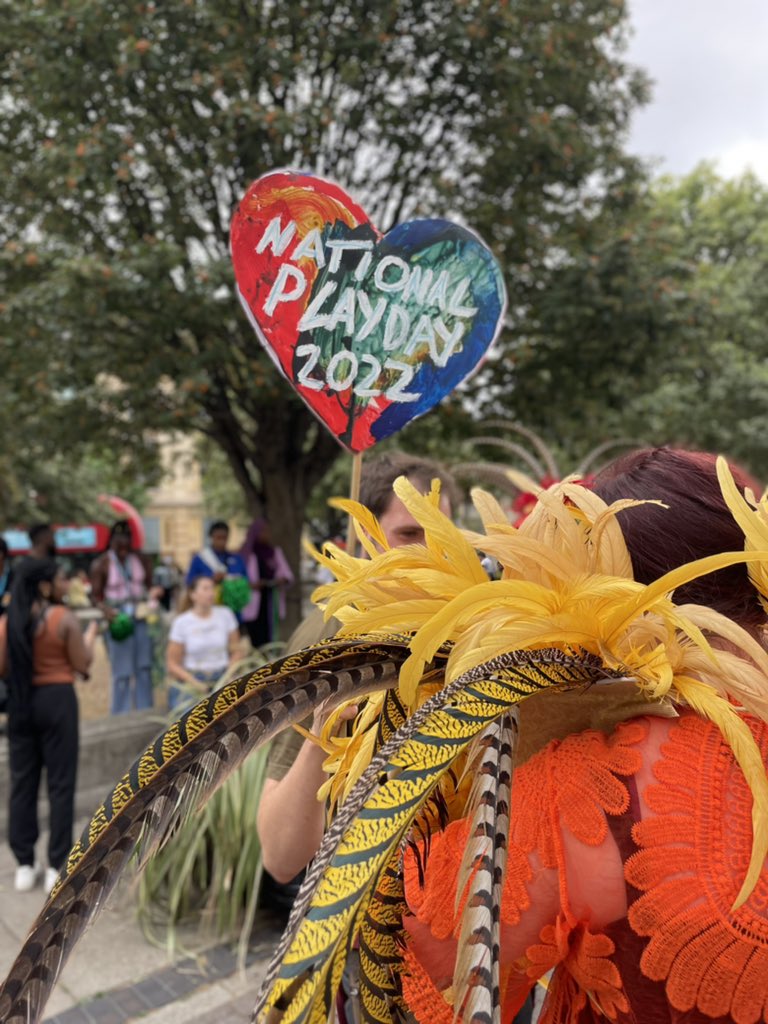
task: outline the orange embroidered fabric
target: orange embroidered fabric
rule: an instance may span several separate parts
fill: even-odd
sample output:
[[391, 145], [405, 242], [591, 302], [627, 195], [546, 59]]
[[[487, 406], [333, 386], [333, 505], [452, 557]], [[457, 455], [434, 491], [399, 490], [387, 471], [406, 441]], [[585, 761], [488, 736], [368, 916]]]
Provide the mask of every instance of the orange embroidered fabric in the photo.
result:
[[[621, 726], [611, 737], [592, 731], [554, 742], [515, 771], [507, 863], [501, 909], [503, 965], [512, 959], [520, 969], [504, 972], [501, 997], [506, 1010], [520, 1005], [537, 979], [556, 966], [553, 992], [591, 992], [592, 1002], [602, 1008], [611, 1019], [627, 1008], [617, 967], [608, 959], [615, 949], [609, 938], [591, 933], [587, 923], [575, 920], [569, 905], [561, 830], [565, 829], [586, 846], [600, 846], [610, 836], [605, 815], [624, 813], [630, 804], [623, 778], [637, 771], [642, 761], [637, 746], [647, 735], [647, 726], [639, 719]], [[461, 859], [469, 834], [469, 822], [465, 819], [450, 824], [442, 834], [434, 835], [422, 886], [415, 856], [411, 852], [404, 861], [406, 898], [417, 922], [428, 925], [436, 947], [423, 957], [432, 967], [445, 961], [445, 948], [438, 955], [437, 944], [458, 938], [466, 893], [456, 897]], [[546, 872], [554, 876], [560, 910], [555, 923], [531, 932], [532, 944], [507, 952], [505, 939], [531, 906], [531, 894], [541, 882], [547, 888]], [[412, 1011], [406, 988], [422, 1005], [428, 987], [426, 973], [413, 951], [408, 958], [409, 981], [403, 988]], [[577, 1020], [554, 1009], [541, 1022]], [[564, 1001], [578, 1010], [587, 1001], [568, 997]]]
[[405, 1004], [417, 1021], [432, 1024], [454, 1024], [454, 1013], [451, 1003], [438, 988], [413, 953], [406, 949], [403, 957], [404, 971], [402, 977], [402, 991]]
[[[508, 1022], [536, 979], [554, 969], [541, 1024], [588, 1024], [608, 1020], [623, 1024], [768, 1024], [768, 868], [745, 906], [734, 915], [730, 909], [745, 874], [751, 846], [751, 797], [745, 781], [716, 726], [686, 713], [675, 723], [636, 719], [619, 727], [611, 736], [589, 731], [551, 744], [515, 771], [510, 824], [509, 861], [501, 907], [502, 1018]], [[451, 1013], [450, 965], [454, 957], [465, 893], [457, 906], [456, 893], [459, 866], [470, 826], [459, 820], [434, 837], [422, 887], [413, 855], [405, 858], [407, 898], [416, 924], [408, 933], [406, 998], [421, 1024], [442, 1024], [444, 1012]], [[768, 726], [749, 723], [768, 764]], [[623, 900], [623, 912], [611, 915], [605, 908], [608, 890]], [[618, 863], [616, 885], [602, 868]], [[409, 993], [419, 1002], [419, 1009], [410, 1004]], [[586, 891], [590, 903], [578, 903]]]
[[[409, 851], [404, 860], [405, 893], [411, 910], [419, 921], [429, 924], [432, 935], [437, 939], [458, 938], [461, 928], [461, 920], [467, 897], [466, 891], [462, 893], [457, 904], [458, 876], [464, 850], [469, 838], [470, 824], [467, 818], [448, 824], [444, 832], [433, 836], [423, 887], [420, 883], [417, 859], [413, 851]], [[529, 906], [527, 884], [531, 877], [531, 869], [525, 853], [513, 839], [509, 844], [502, 907], [502, 918], [512, 924], [519, 920], [520, 912]]]
[[536, 981], [552, 969], [556, 968], [550, 988], [550, 998], [544, 1019], [561, 1022], [577, 1022], [589, 999], [607, 1019], [616, 1020], [619, 1013], [628, 1012], [629, 1004], [623, 991], [619, 971], [610, 958], [615, 951], [614, 942], [605, 935], [591, 933], [585, 921], [571, 927], [561, 915], [554, 924], [548, 925], [541, 931], [541, 943], [530, 946], [527, 951], [528, 975]]
[[[724, 1017], [739, 1024], [768, 1021], [768, 872], [764, 871], [752, 896], [735, 914], [730, 910], [747, 870], [751, 846], [751, 797], [747, 784], [717, 728], [693, 715], [685, 715], [672, 730], [652, 771], [658, 784], [648, 786], [644, 796], [653, 815], [635, 825], [632, 834], [640, 850], [628, 859], [625, 870], [627, 881], [642, 893], [629, 909], [629, 922], [636, 933], [648, 937], [640, 967], [647, 978], [665, 981], [668, 1000], [680, 1013], [696, 1009], [710, 1018]], [[768, 729], [760, 722], [746, 719], [763, 752], [763, 760], [768, 762]]]
[[562, 826], [585, 845], [598, 846], [608, 835], [607, 814], [620, 814], [628, 809], [629, 799], [623, 777], [635, 774], [642, 764], [642, 756], [637, 747], [646, 737], [648, 728], [645, 718], [623, 724], [610, 736], [594, 731], [587, 731], [552, 743], [515, 771], [512, 797], [511, 830], [514, 838], [527, 853], [536, 849], [545, 867], [559, 867], [559, 835]]

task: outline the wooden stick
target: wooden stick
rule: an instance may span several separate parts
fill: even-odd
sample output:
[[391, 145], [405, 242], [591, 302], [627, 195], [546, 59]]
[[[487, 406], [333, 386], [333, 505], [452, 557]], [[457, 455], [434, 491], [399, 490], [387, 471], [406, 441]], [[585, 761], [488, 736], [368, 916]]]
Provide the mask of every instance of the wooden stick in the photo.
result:
[[[359, 501], [363, 452], [357, 452], [353, 455], [352, 462], [352, 467], [350, 487], [350, 499], [354, 501]], [[347, 552], [353, 555], [355, 551], [357, 538], [353, 519], [350, 515], [348, 523], [347, 538]]]

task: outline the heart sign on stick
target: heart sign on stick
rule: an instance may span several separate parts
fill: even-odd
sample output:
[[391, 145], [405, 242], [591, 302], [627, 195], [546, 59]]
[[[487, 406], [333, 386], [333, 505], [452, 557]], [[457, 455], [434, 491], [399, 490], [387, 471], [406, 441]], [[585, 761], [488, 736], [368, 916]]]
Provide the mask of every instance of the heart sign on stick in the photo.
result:
[[334, 183], [312, 176], [283, 170], [258, 179], [249, 189], [232, 219], [231, 246], [239, 296], [258, 335], [280, 369], [308, 405], [346, 448], [360, 453], [433, 407], [471, 372], [497, 336], [507, 301], [501, 272], [491, 252], [473, 232], [444, 220], [415, 220], [399, 225], [382, 237], [359, 206]]

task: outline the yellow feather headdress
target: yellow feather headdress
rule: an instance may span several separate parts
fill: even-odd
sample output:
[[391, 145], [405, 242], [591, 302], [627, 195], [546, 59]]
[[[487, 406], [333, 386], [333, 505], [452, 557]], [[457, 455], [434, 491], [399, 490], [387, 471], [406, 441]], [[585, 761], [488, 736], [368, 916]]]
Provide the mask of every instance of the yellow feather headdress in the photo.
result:
[[[437, 489], [423, 496], [404, 477], [395, 482], [394, 491], [425, 531], [426, 545], [386, 549], [382, 530], [367, 510], [351, 501], [342, 505], [353, 516], [368, 556], [360, 559], [331, 547], [314, 556], [334, 573], [338, 581], [317, 589], [314, 599], [343, 623], [341, 635], [416, 630], [399, 681], [399, 700], [412, 712], [435, 690], [421, 686], [423, 670], [443, 643], [452, 643], [444, 684], [506, 652], [547, 648], [582, 649], [599, 657], [607, 668], [632, 678], [646, 700], [684, 704], [719, 725], [752, 790], [754, 843], [749, 871], [736, 903], [740, 906], [754, 886], [768, 850], [768, 782], [759, 751], [739, 711], [740, 707], [768, 721], [768, 654], [747, 631], [712, 609], [672, 603], [673, 592], [695, 578], [744, 561], [764, 600], [768, 595], [768, 504], [750, 505], [736, 487], [723, 458], [717, 468], [725, 500], [745, 534], [747, 551], [718, 554], [677, 568], [648, 586], [636, 581], [616, 513], [641, 503], [623, 500], [610, 505], [571, 479], [539, 492], [536, 507], [519, 528], [512, 526], [496, 500], [480, 489], [471, 495], [484, 532], [460, 530], [439, 510]], [[323, 794], [340, 801], [367, 767], [372, 749], [371, 728], [384, 697], [373, 697], [358, 720], [350, 738], [335, 738], [336, 719], [331, 717], [320, 740], [329, 755], [326, 768], [334, 774]], [[481, 555], [491, 555], [501, 564], [501, 579], [489, 580], [480, 563]]]
[[[551, 732], [550, 709], [566, 699], [585, 708], [602, 693], [619, 716], [684, 705], [718, 725], [752, 791], [753, 846], [748, 871], [734, 906], [742, 905], [756, 883], [768, 849], [768, 779], [759, 750], [744, 717], [745, 710], [768, 722], [768, 655], [750, 633], [710, 608], [673, 604], [675, 590], [702, 575], [742, 561], [768, 607], [768, 504], [740, 495], [723, 459], [717, 467], [725, 500], [745, 536], [745, 551], [723, 553], [676, 569], [647, 587], [636, 581], [617, 515], [634, 502], [605, 503], [571, 479], [539, 493], [535, 509], [517, 530], [491, 495], [474, 492], [482, 532], [461, 531], [439, 512], [437, 487], [424, 497], [402, 478], [395, 491], [425, 531], [426, 546], [389, 549], [379, 523], [364, 508], [348, 503], [368, 559], [329, 547], [318, 557], [338, 579], [317, 592], [329, 615], [338, 615], [351, 639], [335, 638], [252, 672], [204, 698], [142, 753], [90, 820], [0, 991], [0, 1018], [35, 1022], [62, 966], [84, 928], [103, 903], [132, 850], [160, 845], [247, 754], [275, 733], [326, 703], [363, 700], [351, 737], [336, 737], [333, 716], [320, 739], [334, 773], [328, 787], [332, 804], [345, 799], [316, 857], [290, 927], [274, 956], [257, 1010], [261, 1021], [279, 1006], [286, 1022], [325, 1019], [353, 936], [361, 937], [361, 1000], [370, 1019], [387, 1019], [400, 994], [393, 975], [401, 969], [398, 924], [404, 892], [397, 858], [413, 829], [425, 838], [453, 814], [472, 817], [477, 841], [468, 846], [462, 869], [477, 899], [462, 926], [452, 993], [463, 1020], [489, 1011], [498, 976], [499, 917], [492, 914], [496, 873], [503, 872], [503, 843], [489, 842], [485, 826], [507, 823], [517, 707], [521, 742], [534, 733], [533, 718]], [[475, 786], [472, 769], [479, 753], [496, 763], [492, 785]], [[490, 581], [481, 567], [480, 555], [492, 555], [501, 564], [501, 579]], [[583, 729], [569, 716], [565, 729]], [[480, 965], [490, 983], [478, 983]]]

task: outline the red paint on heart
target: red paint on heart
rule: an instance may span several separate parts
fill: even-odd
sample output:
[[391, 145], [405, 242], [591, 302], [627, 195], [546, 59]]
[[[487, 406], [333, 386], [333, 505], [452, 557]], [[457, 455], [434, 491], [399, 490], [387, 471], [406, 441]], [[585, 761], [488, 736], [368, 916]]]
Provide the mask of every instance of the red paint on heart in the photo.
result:
[[[311, 176], [285, 171], [267, 175], [252, 184], [236, 212], [231, 229], [231, 251], [239, 291], [251, 314], [251, 320], [269, 351], [277, 361], [283, 373], [293, 384], [293, 357], [298, 338], [298, 323], [306, 308], [317, 272], [317, 264], [310, 258], [303, 258], [296, 263], [308, 281], [301, 302], [287, 302], [281, 305], [279, 318], [271, 319], [263, 315], [263, 308], [282, 266], [289, 261], [288, 256], [313, 228], [322, 231], [326, 225], [340, 221], [350, 228], [365, 224], [373, 227], [363, 210], [336, 184]], [[337, 403], [328, 401], [327, 396], [302, 390], [301, 394], [337, 437], [344, 428], [345, 418]], [[258, 254], [256, 249], [270, 223], [278, 216], [283, 227], [295, 222], [296, 232], [282, 254], [278, 256], [269, 248]]]
[[362, 452], [434, 406], [469, 374], [492, 342], [502, 320], [506, 300], [502, 275], [488, 248], [467, 229], [443, 220], [415, 220], [396, 226], [383, 238], [357, 204], [335, 183], [289, 171], [279, 171], [253, 182], [234, 216], [231, 229], [231, 247], [239, 297], [262, 343], [293, 388], [344, 447]]

